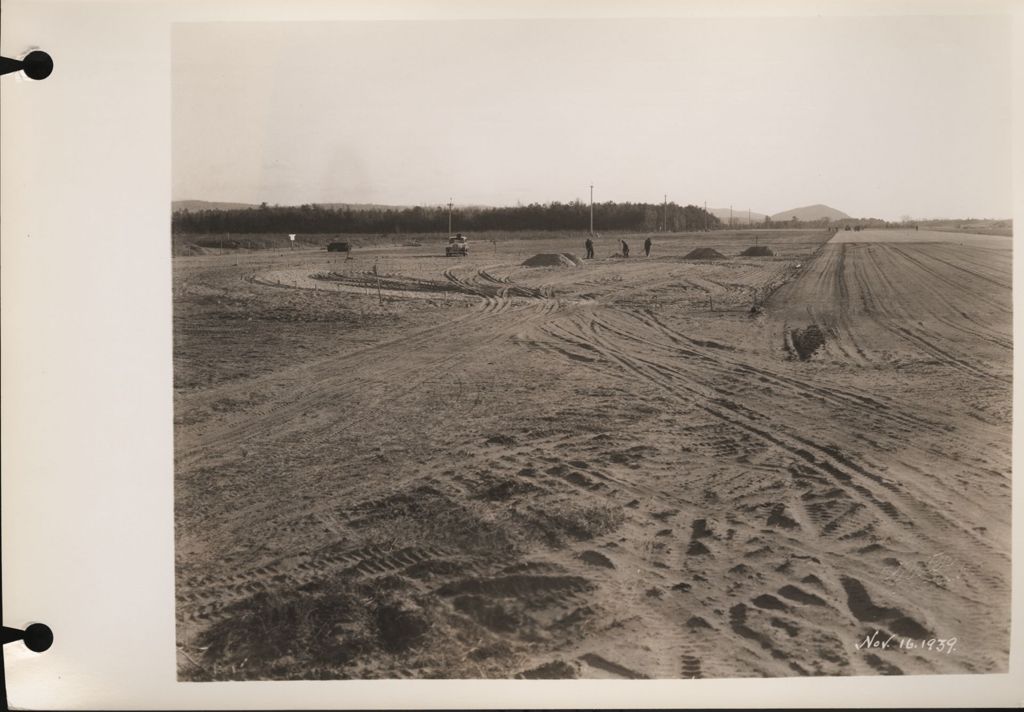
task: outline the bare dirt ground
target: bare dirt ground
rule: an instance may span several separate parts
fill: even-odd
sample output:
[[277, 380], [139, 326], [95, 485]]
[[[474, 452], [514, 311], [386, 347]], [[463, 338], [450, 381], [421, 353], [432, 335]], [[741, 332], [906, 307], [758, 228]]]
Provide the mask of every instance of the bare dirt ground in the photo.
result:
[[[358, 250], [351, 259], [306, 249], [175, 258], [176, 520], [179, 675], [182, 679], [564, 677], [662, 678], [996, 672], [1007, 670], [1009, 644], [1011, 329], [1010, 239], [922, 231], [841, 233], [759, 232], [774, 257], [737, 257], [755, 241], [750, 232], [655, 237], [654, 253], [645, 259], [635, 236], [630, 259], [613, 257], [618, 236], [597, 239], [597, 259], [573, 268], [524, 269], [520, 262], [538, 252], [584, 252], [578, 241], [539, 239], [472, 243], [469, 258], [445, 259], [434, 246]], [[682, 259], [694, 247], [713, 247], [725, 260]], [[874, 631], [888, 648], [863, 646]]]

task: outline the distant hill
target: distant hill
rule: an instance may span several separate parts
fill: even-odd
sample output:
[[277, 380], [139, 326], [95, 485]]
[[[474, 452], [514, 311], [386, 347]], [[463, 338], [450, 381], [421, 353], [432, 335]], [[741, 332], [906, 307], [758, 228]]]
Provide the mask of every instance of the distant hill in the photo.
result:
[[[734, 225], [748, 224], [748, 213], [746, 209], [733, 209], [732, 216]], [[730, 212], [730, 208], [709, 208], [708, 211], [720, 219], [725, 225], [729, 225]], [[751, 211], [749, 215], [749, 222], [756, 223], [763, 222], [765, 215], [757, 212]]]
[[837, 220], [850, 219], [850, 216], [836, 209], [820, 204], [797, 208], [775, 214], [771, 216], [772, 221], [777, 222], [784, 222], [792, 220], [794, 216], [801, 221], [811, 221], [826, 218], [830, 220]]

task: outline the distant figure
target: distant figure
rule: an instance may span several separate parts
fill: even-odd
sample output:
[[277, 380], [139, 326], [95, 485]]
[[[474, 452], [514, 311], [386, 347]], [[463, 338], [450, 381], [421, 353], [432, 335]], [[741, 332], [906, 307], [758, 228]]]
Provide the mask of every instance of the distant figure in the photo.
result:
[[643, 244], [645, 255], [647, 257], [651, 256], [650, 255], [652, 244], [652, 240], [647, 236]]
[[594, 247], [592, 239], [588, 237], [585, 242], [586, 254], [586, 259], [594, 259]]
[[629, 248], [628, 243], [624, 240], [620, 240], [622, 247], [622, 256], [628, 258], [629, 256]]

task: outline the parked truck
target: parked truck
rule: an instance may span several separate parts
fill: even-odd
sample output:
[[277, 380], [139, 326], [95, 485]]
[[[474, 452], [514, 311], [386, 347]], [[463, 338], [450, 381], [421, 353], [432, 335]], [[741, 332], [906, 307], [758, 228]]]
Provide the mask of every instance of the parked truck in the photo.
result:
[[467, 240], [460, 232], [457, 235], [449, 237], [445, 250], [446, 257], [457, 256], [468, 256], [468, 251]]

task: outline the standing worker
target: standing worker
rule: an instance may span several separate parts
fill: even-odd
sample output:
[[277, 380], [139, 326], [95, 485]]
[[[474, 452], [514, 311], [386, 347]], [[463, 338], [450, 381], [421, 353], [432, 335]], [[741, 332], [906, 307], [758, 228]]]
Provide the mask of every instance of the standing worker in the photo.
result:
[[650, 237], [647, 237], [645, 240], [643, 245], [644, 247], [645, 256], [649, 258], [650, 254], [652, 245], [652, 241]]
[[585, 242], [586, 254], [586, 259], [594, 259], [594, 248], [592, 239], [588, 237]]
[[629, 255], [629, 248], [628, 243], [624, 240], [620, 240], [622, 247], [622, 256], [628, 259]]

